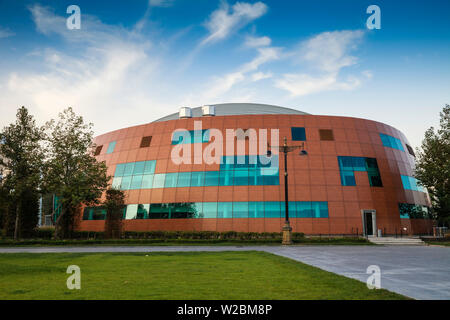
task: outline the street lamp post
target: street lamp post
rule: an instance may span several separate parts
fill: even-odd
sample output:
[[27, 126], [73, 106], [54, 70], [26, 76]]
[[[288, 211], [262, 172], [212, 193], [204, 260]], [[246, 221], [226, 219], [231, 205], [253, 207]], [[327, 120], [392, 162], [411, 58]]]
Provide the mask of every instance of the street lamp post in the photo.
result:
[[[284, 153], [284, 174], [285, 196], [285, 222], [282, 228], [283, 237], [282, 244], [285, 245], [292, 245], [292, 227], [290, 226], [289, 215], [288, 187], [287, 159], [287, 154], [297, 149], [301, 149], [299, 155], [304, 156], [308, 154], [304, 148], [304, 142], [300, 145], [294, 146], [287, 146], [287, 137], [284, 137], [284, 144], [281, 146], [272, 146], [278, 148], [279, 152]], [[271, 147], [268, 143], [268, 148], [267, 155], [270, 157], [271, 153], [270, 149]]]

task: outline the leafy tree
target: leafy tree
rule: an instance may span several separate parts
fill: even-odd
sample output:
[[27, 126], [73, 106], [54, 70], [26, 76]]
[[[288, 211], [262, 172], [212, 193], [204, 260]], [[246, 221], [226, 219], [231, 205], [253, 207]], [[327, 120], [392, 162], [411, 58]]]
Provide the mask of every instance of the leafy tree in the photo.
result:
[[27, 234], [31, 234], [32, 230], [36, 227], [38, 220], [38, 206], [29, 205], [29, 201], [38, 199], [38, 193], [41, 180], [42, 165], [43, 161], [42, 140], [44, 136], [44, 132], [43, 128], [37, 127], [33, 116], [29, 114], [28, 109], [23, 106], [17, 110], [16, 118], [16, 122], [4, 128], [0, 135], [0, 165], [8, 172], [3, 179], [3, 185], [9, 192], [10, 205], [7, 211], [10, 216], [9, 222], [11, 222], [11, 214], [14, 214], [14, 238], [16, 239], [20, 237], [22, 233]]
[[55, 228], [55, 238], [66, 238], [71, 236], [82, 205], [92, 205], [97, 204], [101, 195], [106, 188], [109, 179], [105, 162], [98, 162], [93, 155], [93, 138], [92, 123], [86, 124], [81, 116], [77, 116], [72, 109], [68, 108], [59, 114], [58, 121], [53, 120], [47, 123], [47, 127], [50, 132], [48, 136], [47, 157], [44, 180], [48, 191], [54, 193], [58, 197], [61, 208], [61, 212], [57, 218]]
[[437, 131], [432, 127], [427, 130], [420, 150], [418, 150], [417, 161], [415, 173], [415, 177], [419, 180], [420, 184], [427, 188], [430, 196], [435, 214], [439, 223], [444, 225], [449, 226], [450, 222], [450, 105], [447, 104], [440, 114], [440, 127]]
[[116, 189], [109, 188], [106, 192], [106, 198], [103, 204], [106, 209], [105, 234], [105, 238], [121, 238], [122, 230], [122, 222], [125, 205], [125, 195], [123, 191]]

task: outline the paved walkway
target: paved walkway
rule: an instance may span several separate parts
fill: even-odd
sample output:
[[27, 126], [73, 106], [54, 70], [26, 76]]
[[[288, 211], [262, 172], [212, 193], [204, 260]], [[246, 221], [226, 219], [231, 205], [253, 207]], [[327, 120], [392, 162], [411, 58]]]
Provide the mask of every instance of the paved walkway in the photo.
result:
[[365, 282], [369, 275], [365, 273], [369, 265], [378, 265], [381, 270], [381, 287], [417, 299], [450, 299], [450, 248], [431, 246], [292, 246], [288, 247], [278, 246], [151, 246], [119, 246], [107, 247], [103, 246], [89, 247], [58, 247], [0, 248], [0, 253], [17, 253], [21, 252], [40, 253], [65, 252], [165, 252], [188, 251], [243, 251], [254, 250], [268, 252], [293, 259], [332, 272]]

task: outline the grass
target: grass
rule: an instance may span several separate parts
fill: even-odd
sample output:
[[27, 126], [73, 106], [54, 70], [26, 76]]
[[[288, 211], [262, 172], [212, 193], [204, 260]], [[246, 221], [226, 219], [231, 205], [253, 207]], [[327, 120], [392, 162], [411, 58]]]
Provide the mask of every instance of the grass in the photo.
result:
[[446, 241], [442, 241], [438, 240], [440, 241], [425, 240], [426, 243], [432, 245], [433, 245], [450, 246], [450, 240]]
[[[0, 299], [154, 299], [173, 299], [177, 300], [202, 299], [363, 299], [406, 299], [406, 297], [384, 290], [369, 290], [365, 283], [334, 274], [305, 264], [264, 252], [247, 251], [245, 252], [187, 252], [165, 253], [86, 253], [0, 254]], [[65, 282], [69, 276], [65, 271], [69, 265], [78, 265], [81, 269], [81, 290], [68, 290]]]
[[[134, 246], [139, 245], [165, 246], [188, 245], [221, 245], [281, 245], [281, 239], [262, 239], [248, 240], [226, 239], [128, 239], [106, 240], [99, 239], [81, 240], [57, 240], [35, 239], [27, 239], [16, 241], [9, 239], [0, 239], [0, 247], [23, 246], [83, 246], [88, 245], [113, 246], [117, 245], [124, 246], [130, 245]], [[293, 243], [300, 245], [375, 245], [364, 238], [336, 238], [320, 237], [308, 238], [295, 239]]]

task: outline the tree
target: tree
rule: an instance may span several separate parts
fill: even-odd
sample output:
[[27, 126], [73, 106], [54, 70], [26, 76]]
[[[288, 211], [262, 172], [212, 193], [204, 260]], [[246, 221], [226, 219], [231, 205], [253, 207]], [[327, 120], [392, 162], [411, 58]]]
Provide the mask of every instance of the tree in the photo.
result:
[[83, 204], [90, 205], [98, 204], [100, 196], [106, 188], [109, 179], [105, 162], [98, 162], [93, 155], [93, 138], [92, 123], [86, 124], [81, 116], [77, 116], [72, 109], [68, 108], [59, 114], [58, 121], [53, 120], [47, 123], [47, 128], [50, 132], [48, 136], [47, 157], [44, 180], [47, 187], [46, 191], [54, 193], [58, 197], [61, 211], [55, 222], [55, 238], [66, 238], [71, 236], [80, 211]]
[[415, 176], [421, 185], [427, 188], [429, 193], [433, 208], [439, 224], [449, 226], [450, 222], [450, 105], [447, 104], [440, 114], [440, 127], [437, 131], [432, 127], [427, 130], [420, 149], [417, 150], [417, 162], [415, 172]]
[[10, 205], [7, 211], [10, 216], [9, 222], [11, 222], [11, 215], [14, 214], [14, 238], [18, 239], [22, 233], [31, 234], [33, 229], [37, 226], [39, 207], [31, 204], [38, 198], [41, 177], [43, 160], [42, 143], [44, 132], [43, 128], [37, 127], [33, 116], [29, 114], [28, 109], [23, 106], [17, 110], [16, 118], [16, 122], [4, 128], [0, 135], [0, 165], [7, 173], [3, 179], [3, 185], [10, 193], [9, 199]]
[[114, 238], [121, 238], [122, 230], [122, 222], [125, 205], [125, 195], [123, 191], [116, 189], [109, 188], [106, 192], [106, 198], [103, 204], [106, 209], [105, 234], [106, 239]]

